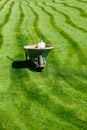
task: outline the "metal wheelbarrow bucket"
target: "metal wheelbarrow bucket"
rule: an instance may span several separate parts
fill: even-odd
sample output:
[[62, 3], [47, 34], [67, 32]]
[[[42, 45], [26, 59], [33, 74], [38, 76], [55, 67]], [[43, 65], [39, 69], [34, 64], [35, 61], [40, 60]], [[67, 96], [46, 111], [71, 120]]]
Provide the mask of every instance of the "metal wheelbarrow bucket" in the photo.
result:
[[30, 45], [24, 46], [24, 48], [26, 56], [26, 61], [28, 61], [28, 60], [32, 62], [36, 65], [37, 69], [38, 67], [41, 72], [42, 70], [46, 65], [48, 63], [46, 62], [46, 58], [48, 55], [50, 51], [53, 47], [53, 46], [46, 44], [45, 48], [38, 48], [37, 45]]

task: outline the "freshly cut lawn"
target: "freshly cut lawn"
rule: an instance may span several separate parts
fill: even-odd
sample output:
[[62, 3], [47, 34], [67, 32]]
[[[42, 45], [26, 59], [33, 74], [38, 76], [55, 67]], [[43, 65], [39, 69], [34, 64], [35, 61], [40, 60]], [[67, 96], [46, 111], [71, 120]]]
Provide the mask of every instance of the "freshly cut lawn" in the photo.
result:
[[[85, 0], [32, 0], [34, 1], [26, 0], [0, 0], [0, 130], [87, 130], [87, 1]], [[25, 54], [20, 40], [20, 36], [24, 37], [25, 45], [35, 44], [41, 40], [42, 33], [46, 37], [47, 43], [54, 46], [54, 49], [49, 53], [48, 60], [48, 64], [45, 68], [43, 72], [37, 72], [29, 67], [25, 62]]]

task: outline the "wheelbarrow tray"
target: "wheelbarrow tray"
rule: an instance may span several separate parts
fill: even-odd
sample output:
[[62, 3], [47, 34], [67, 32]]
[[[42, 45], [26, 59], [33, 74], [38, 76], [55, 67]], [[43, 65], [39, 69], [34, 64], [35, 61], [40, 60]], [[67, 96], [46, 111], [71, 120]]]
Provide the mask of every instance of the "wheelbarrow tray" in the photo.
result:
[[27, 56], [29, 56], [31, 58], [37, 58], [39, 54], [40, 55], [43, 55], [41, 56], [46, 57], [51, 49], [54, 47], [52, 46], [47, 44], [45, 47], [46, 48], [38, 48], [37, 45], [30, 45], [24, 46], [25, 54], [26, 52]]

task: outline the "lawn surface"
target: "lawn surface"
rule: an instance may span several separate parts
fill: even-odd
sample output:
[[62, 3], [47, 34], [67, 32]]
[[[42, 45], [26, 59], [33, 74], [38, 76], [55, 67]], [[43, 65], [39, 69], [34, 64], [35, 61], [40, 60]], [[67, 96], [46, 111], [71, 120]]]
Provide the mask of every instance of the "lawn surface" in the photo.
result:
[[[87, 130], [87, 0], [31, 0], [0, 0], [0, 130]], [[24, 37], [25, 45], [31, 44], [35, 44], [41, 40], [42, 33], [46, 38], [46, 42], [55, 47], [50, 53], [48, 57], [48, 64], [45, 68], [43, 72], [37, 72], [32, 70], [26, 66], [25, 61], [25, 54], [20, 40], [20, 36]]]

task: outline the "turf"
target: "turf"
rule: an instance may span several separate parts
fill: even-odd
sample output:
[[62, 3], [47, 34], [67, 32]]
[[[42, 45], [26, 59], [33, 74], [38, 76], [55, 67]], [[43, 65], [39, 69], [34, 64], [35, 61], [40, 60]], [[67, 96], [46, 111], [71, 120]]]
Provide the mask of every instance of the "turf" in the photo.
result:
[[[31, 1], [27, 0], [0, 0], [0, 130], [87, 130], [87, 1], [85, 0], [35, 0]], [[33, 67], [27, 65], [25, 61], [25, 55], [24, 50], [21, 43], [20, 36], [24, 37], [25, 45], [31, 44], [35, 44], [41, 40], [43, 34], [46, 38], [46, 42], [55, 47], [49, 54], [48, 59], [48, 63], [43, 72], [39, 72], [35, 71]]]

